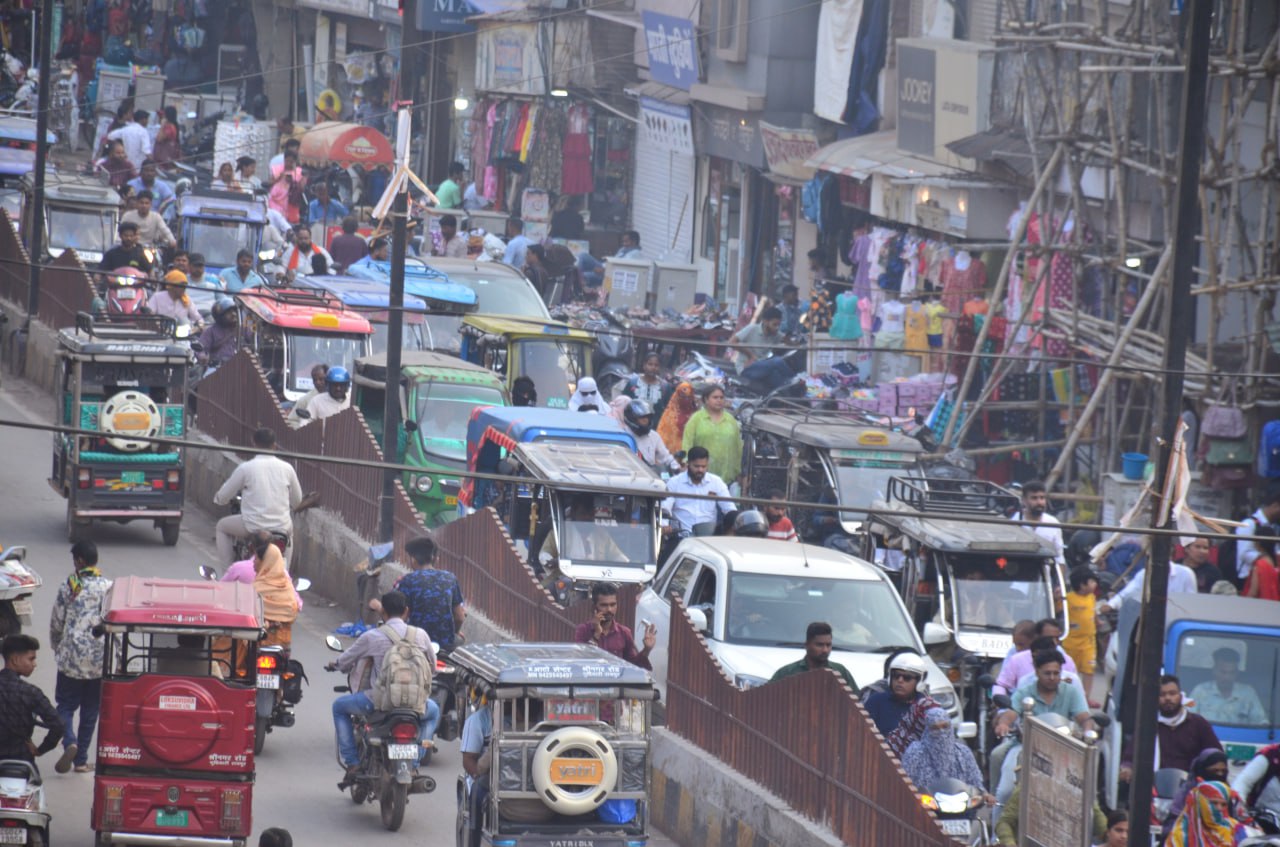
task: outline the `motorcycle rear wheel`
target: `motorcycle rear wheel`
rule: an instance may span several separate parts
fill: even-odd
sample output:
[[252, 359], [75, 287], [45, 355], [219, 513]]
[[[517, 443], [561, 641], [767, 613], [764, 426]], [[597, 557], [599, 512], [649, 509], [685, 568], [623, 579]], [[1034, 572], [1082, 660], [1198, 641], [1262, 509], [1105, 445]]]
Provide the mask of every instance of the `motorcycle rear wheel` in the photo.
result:
[[254, 755], [259, 755], [263, 752], [265, 745], [265, 740], [270, 726], [271, 716], [269, 715], [256, 715], [255, 720]]
[[380, 807], [382, 823], [387, 830], [393, 832], [398, 831], [403, 821], [407, 799], [408, 786], [395, 782], [389, 782], [384, 786], [380, 799]]

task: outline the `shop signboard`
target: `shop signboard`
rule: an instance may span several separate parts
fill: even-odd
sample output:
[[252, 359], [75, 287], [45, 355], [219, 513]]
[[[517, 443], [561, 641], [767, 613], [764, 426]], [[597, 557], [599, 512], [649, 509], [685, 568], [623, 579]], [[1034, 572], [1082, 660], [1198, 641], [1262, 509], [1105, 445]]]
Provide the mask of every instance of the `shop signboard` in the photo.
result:
[[699, 154], [715, 156], [758, 169], [765, 168], [765, 158], [758, 128], [759, 114], [743, 112], [722, 107], [703, 104], [695, 111]]
[[914, 45], [898, 45], [898, 148], [904, 151], [930, 156], [934, 154], [936, 74], [936, 55], [933, 50]]
[[805, 162], [818, 151], [819, 146], [816, 135], [811, 129], [785, 129], [760, 120], [759, 125], [761, 138], [769, 170], [773, 173], [799, 180], [807, 180], [813, 177], [813, 169], [805, 166]]
[[1027, 714], [1022, 719], [1023, 744], [1019, 760], [1021, 768], [1021, 786], [1019, 817], [1020, 847], [1089, 847], [1092, 843], [1093, 804], [1096, 796], [1097, 750], [1094, 745], [1058, 731], [1048, 723]]
[[650, 74], [653, 80], [675, 88], [688, 91], [699, 80], [698, 47], [696, 30], [690, 20], [648, 11], [641, 14], [647, 48]]
[[692, 156], [694, 152], [691, 112], [688, 106], [672, 104], [652, 98], [641, 96], [640, 101], [641, 118], [639, 125], [639, 132], [645, 141], [669, 152]]
[[973, 163], [948, 151], [947, 144], [990, 128], [990, 104], [994, 73], [995, 47], [984, 43], [928, 38], [898, 40], [897, 108], [898, 112], [897, 145], [899, 150], [919, 155], [960, 169], [972, 169]]
[[537, 45], [537, 23], [518, 23], [504, 22], [499, 25], [483, 26], [477, 31], [476, 86], [478, 90], [530, 95], [544, 95], [545, 82], [540, 66]]

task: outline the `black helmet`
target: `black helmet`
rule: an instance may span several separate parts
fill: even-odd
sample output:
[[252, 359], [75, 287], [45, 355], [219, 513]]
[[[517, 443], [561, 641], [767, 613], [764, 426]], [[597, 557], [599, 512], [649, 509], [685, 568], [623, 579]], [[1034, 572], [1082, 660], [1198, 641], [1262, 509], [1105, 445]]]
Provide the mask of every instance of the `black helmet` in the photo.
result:
[[734, 536], [766, 537], [768, 532], [768, 523], [760, 511], [753, 509], [741, 511], [734, 522]]
[[211, 314], [215, 319], [228, 312], [235, 309], [236, 305], [234, 300], [227, 296], [223, 295], [217, 297], [211, 309]]
[[[624, 411], [624, 418], [627, 425], [637, 436], [645, 436], [652, 430], [652, 409], [645, 400], [635, 399], [628, 404]], [[641, 419], [648, 419], [646, 423], [641, 423]]]

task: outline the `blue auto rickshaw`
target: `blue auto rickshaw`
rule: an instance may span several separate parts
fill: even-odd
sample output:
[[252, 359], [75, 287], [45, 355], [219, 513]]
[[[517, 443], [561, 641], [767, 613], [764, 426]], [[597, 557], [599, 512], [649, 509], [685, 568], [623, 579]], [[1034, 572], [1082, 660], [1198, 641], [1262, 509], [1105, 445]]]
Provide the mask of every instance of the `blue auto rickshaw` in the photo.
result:
[[183, 195], [179, 200], [178, 213], [181, 245], [189, 252], [203, 254], [206, 264], [206, 272], [216, 275], [226, 268], [235, 266], [237, 253], [242, 249], [247, 249], [254, 255], [255, 265], [259, 259], [266, 260], [272, 257], [260, 255], [263, 231], [268, 221], [265, 201], [260, 197], [244, 192], [198, 189]]
[[[338, 275], [320, 275], [316, 276], [297, 277], [294, 284], [301, 288], [314, 288], [327, 292], [340, 300], [347, 309], [360, 313], [372, 324], [374, 331], [371, 341], [373, 354], [385, 353], [388, 345], [388, 327], [390, 311], [390, 291], [387, 286], [358, 277]], [[402, 349], [408, 351], [433, 350], [433, 335], [426, 323], [427, 303], [422, 298], [406, 293], [404, 299]]]
[[484, 407], [474, 411], [468, 429], [468, 462], [470, 471], [519, 477], [520, 483], [467, 480], [458, 499], [463, 510], [493, 506], [515, 543], [524, 545], [533, 570], [549, 577], [548, 584], [563, 603], [575, 598], [592, 581], [643, 583], [652, 579], [658, 565], [660, 504], [667, 494], [664, 482], [637, 453], [634, 436], [610, 416], [537, 407]]
[[[478, 295], [468, 286], [451, 281], [448, 276], [411, 258], [406, 258], [405, 279], [405, 294], [424, 301], [428, 310], [424, 320], [424, 331], [429, 345], [422, 348], [455, 355], [459, 354], [462, 342], [459, 330], [464, 316], [478, 309]], [[390, 262], [365, 258], [349, 266], [347, 276], [369, 281], [389, 290], [390, 280]]]

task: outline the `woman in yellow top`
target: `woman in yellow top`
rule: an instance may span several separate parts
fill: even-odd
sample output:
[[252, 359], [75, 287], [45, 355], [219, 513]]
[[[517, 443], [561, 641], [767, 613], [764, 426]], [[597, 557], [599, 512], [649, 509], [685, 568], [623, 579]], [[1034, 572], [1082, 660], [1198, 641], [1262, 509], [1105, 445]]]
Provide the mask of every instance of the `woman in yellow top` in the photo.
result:
[[1087, 697], [1091, 690], [1092, 677], [1096, 667], [1097, 643], [1096, 614], [1096, 592], [1098, 585], [1096, 574], [1087, 566], [1074, 568], [1069, 575], [1071, 589], [1066, 598], [1069, 632], [1062, 642], [1062, 646], [1074, 662]]
[[705, 388], [702, 395], [703, 407], [690, 416], [685, 426], [682, 439], [682, 449], [687, 453], [694, 445], [703, 447], [709, 451], [709, 472], [718, 476], [729, 486], [741, 476], [743, 442], [738, 422], [726, 409], [726, 395], [720, 386], [712, 384]]

